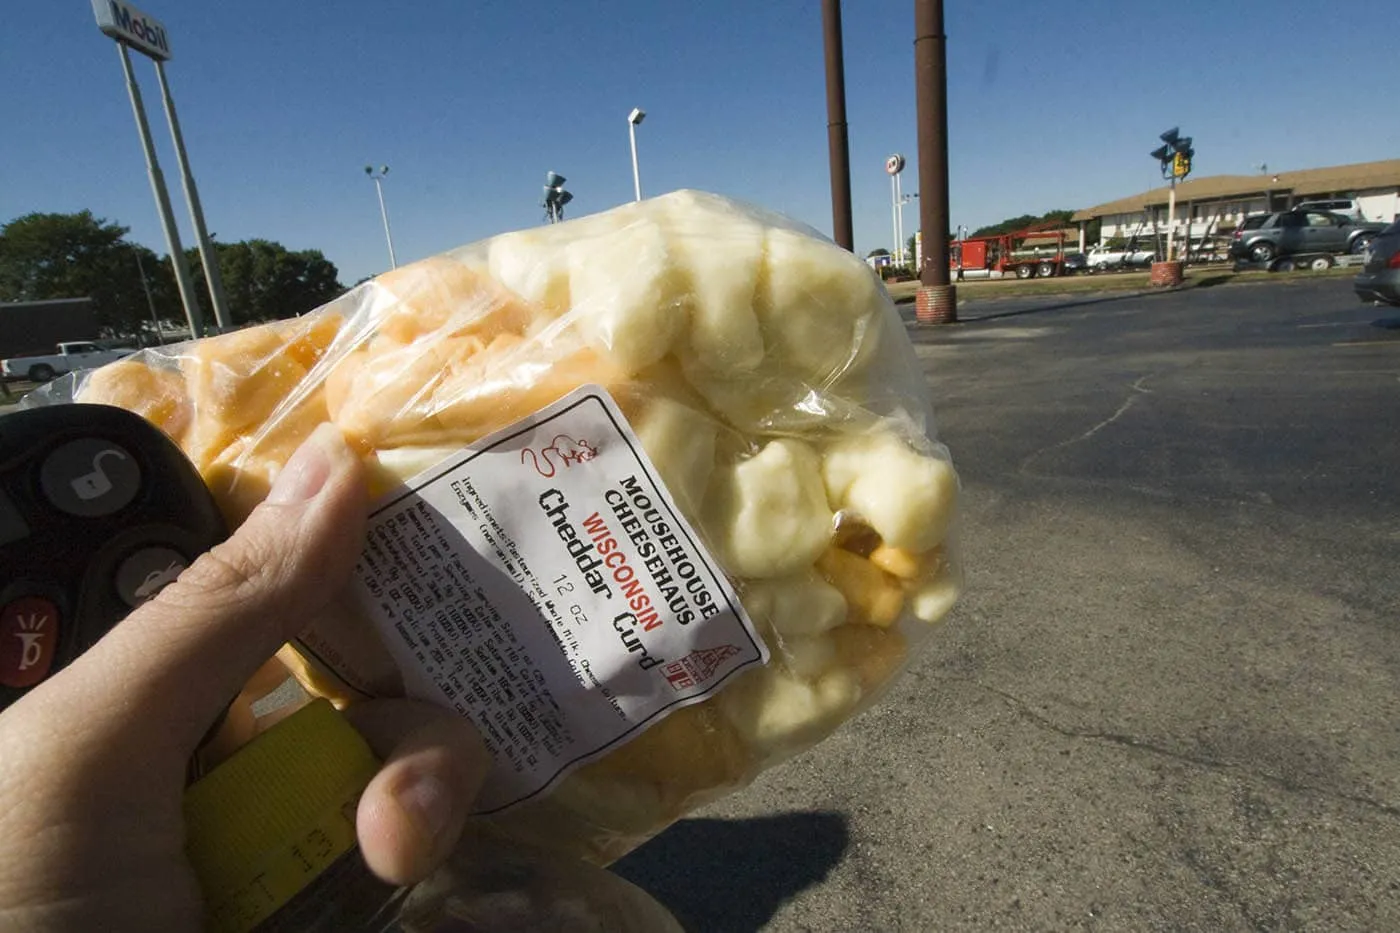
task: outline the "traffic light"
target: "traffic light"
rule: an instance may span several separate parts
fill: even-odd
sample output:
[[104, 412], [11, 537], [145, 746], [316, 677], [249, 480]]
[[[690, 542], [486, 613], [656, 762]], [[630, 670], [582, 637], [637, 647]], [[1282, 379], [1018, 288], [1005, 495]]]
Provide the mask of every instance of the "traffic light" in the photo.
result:
[[573, 195], [562, 187], [567, 179], [551, 170], [546, 176], [541, 206], [545, 208], [547, 213], [547, 219], [552, 223], [562, 221], [563, 213], [563, 207], [572, 200]]
[[1173, 170], [1176, 177], [1180, 178], [1184, 177], [1190, 173], [1194, 150], [1191, 137], [1184, 137], [1177, 141]]
[[1159, 136], [1165, 144], [1152, 152], [1151, 156], [1158, 160], [1164, 178], [1179, 179], [1186, 177], [1191, 171], [1194, 151], [1192, 138], [1180, 136], [1179, 128], [1174, 127]]

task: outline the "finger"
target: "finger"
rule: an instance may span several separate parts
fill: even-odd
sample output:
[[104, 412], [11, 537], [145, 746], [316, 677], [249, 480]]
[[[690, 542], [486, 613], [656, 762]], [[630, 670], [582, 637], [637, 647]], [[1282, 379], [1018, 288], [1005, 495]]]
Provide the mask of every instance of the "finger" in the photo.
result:
[[386, 760], [382, 768], [366, 788], [358, 806], [357, 827], [361, 851], [369, 867], [384, 880], [399, 885], [413, 884], [428, 876], [454, 849], [476, 796], [492, 763], [478, 732], [467, 719], [453, 712], [410, 700], [378, 700], [350, 706], [344, 714], [360, 730], [374, 751]]
[[142, 738], [168, 741], [169, 748], [187, 756], [222, 709], [277, 649], [315, 617], [346, 582], [362, 544], [365, 515], [364, 469], [333, 426], [323, 425], [300, 447], [279, 474], [266, 501], [258, 506], [233, 536], [197, 560], [155, 599], [139, 608], [61, 675], [78, 695], [74, 707], [110, 717], [117, 723], [143, 722]]

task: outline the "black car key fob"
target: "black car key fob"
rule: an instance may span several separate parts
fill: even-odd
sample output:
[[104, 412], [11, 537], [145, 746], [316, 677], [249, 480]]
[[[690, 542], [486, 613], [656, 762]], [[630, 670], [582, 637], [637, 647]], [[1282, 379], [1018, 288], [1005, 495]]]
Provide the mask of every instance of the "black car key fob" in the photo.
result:
[[135, 608], [150, 599], [200, 555], [227, 537], [227, 526], [200, 474], [171, 439], [144, 419], [123, 409], [104, 405], [66, 404], [20, 411], [0, 416], [0, 711], [76, 658]]

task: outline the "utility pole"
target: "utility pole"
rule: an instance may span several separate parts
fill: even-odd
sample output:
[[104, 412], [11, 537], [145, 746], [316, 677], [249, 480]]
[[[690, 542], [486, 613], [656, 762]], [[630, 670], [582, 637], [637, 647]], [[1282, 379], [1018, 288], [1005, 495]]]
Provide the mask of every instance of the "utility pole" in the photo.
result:
[[822, 6], [824, 33], [829, 155], [833, 218], [833, 238], [838, 245], [848, 250], [853, 250], [853, 235], [848, 132], [846, 113], [842, 32], [840, 0], [823, 0]]
[[917, 320], [925, 324], [956, 323], [956, 289], [950, 282], [948, 237], [949, 227], [946, 42], [942, 0], [915, 0], [915, 58], [920, 204], [923, 261], [916, 301]]

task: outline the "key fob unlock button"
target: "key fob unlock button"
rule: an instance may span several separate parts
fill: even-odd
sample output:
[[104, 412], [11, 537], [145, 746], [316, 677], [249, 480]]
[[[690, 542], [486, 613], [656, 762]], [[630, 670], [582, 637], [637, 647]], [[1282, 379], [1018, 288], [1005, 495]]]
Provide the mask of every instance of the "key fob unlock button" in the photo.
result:
[[97, 438], [80, 438], [58, 447], [45, 459], [40, 472], [40, 482], [46, 497], [53, 506], [70, 515], [89, 518], [102, 517], [119, 511], [135, 498], [141, 486], [141, 470], [132, 454], [114, 442]]

